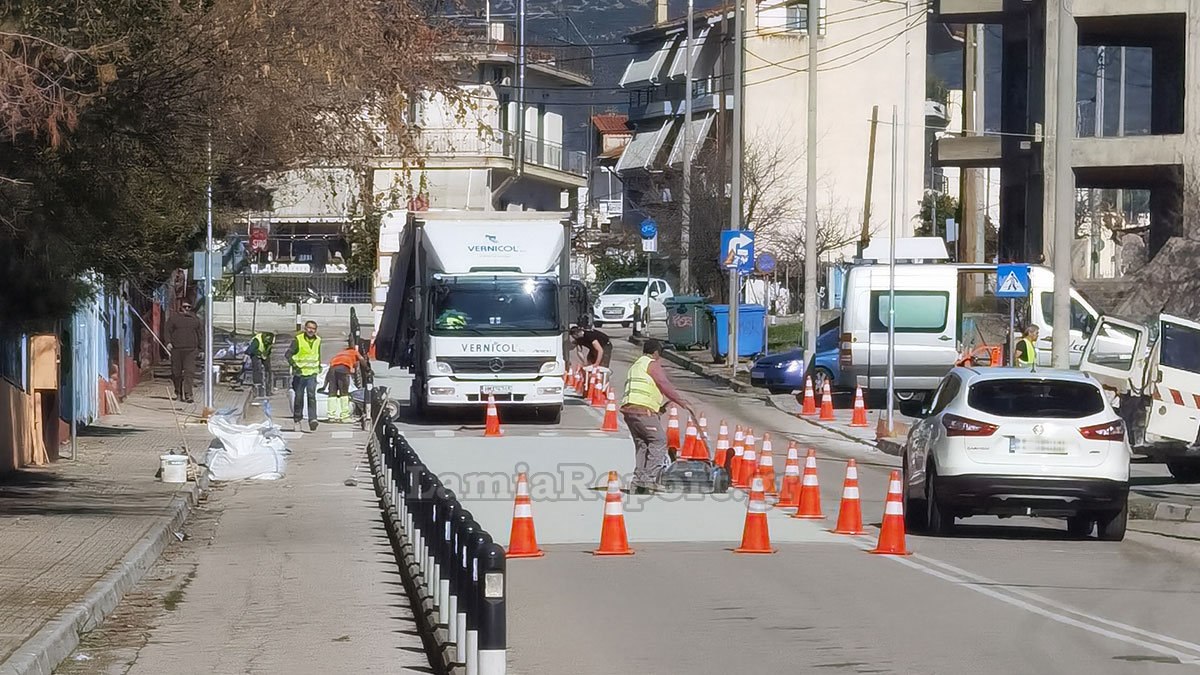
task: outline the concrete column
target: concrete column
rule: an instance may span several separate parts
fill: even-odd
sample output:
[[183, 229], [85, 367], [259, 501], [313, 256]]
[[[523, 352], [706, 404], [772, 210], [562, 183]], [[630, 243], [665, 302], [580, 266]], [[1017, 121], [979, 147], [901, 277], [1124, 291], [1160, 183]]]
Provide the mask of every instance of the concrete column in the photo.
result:
[[[1045, 137], [1043, 157], [1044, 191], [1042, 202], [1045, 221], [1043, 241], [1046, 260], [1051, 261], [1054, 253], [1055, 232], [1058, 227], [1074, 228], [1074, 201], [1075, 179], [1069, 165], [1056, 166], [1055, 157], [1059, 142], [1073, 143], [1076, 133], [1074, 124], [1065, 124], [1065, 128], [1060, 128], [1068, 118], [1061, 106], [1069, 107], [1069, 119], [1074, 120], [1077, 92], [1076, 80], [1073, 76], [1060, 82], [1060, 72], [1076, 72], [1078, 33], [1076, 22], [1070, 21], [1059, 30], [1060, 4], [1069, 0], [1047, 0], [1045, 4], [1046, 15], [1044, 88], [1045, 110], [1044, 121]], [[1071, 63], [1060, 65], [1060, 54], [1071, 54]], [[1059, 44], [1059, 35], [1072, 47]], [[1068, 241], [1064, 237], [1058, 241]]]

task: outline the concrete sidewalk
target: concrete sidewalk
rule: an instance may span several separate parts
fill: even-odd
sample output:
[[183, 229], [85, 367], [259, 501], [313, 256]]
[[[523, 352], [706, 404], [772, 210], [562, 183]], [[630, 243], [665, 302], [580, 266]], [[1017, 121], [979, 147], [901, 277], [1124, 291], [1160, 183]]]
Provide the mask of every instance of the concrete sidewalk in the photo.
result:
[[[167, 398], [171, 386], [166, 380], [146, 380], [122, 405], [122, 414], [109, 416], [94, 425], [80, 430], [76, 460], [63, 459], [47, 467], [23, 470], [0, 481], [0, 674], [49, 673], [76, 646], [79, 634], [97, 626], [157, 558], [199, 498], [201, 489], [196, 483], [166, 484], [156, 478], [161, 454], [184, 446], [193, 456], [202, 456], [208, 444], [208, 432], [197, 418], [198, 405], [176, 405]], [[243, 394], [218, 390], [218, 408], [240, 404]]]

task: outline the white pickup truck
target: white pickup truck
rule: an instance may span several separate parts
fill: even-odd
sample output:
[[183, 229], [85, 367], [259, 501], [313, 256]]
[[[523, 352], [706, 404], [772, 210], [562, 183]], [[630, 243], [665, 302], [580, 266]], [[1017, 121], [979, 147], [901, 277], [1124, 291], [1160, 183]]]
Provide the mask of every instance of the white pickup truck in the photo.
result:
[[1168, 314], [1160, 314], [1155, 324], [1147, 326], [1107, 316], [1101, 316], [1083, 352], [1080, 369], [1095, 376], [1110, 394], [1113, 406], [1125, 422], [1130, 444], [1135, 451], [1165, 463], [1173, 476], [1184, 481], [1200, 481], [1200, 329], [1200, 323]]

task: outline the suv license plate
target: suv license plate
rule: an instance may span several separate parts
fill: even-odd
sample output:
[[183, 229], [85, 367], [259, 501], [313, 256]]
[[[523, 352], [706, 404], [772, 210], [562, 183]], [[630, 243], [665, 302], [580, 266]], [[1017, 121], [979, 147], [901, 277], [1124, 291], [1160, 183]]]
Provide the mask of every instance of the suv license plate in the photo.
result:
[[1066, 445], [1063, 441], [1047, 440], [1032, 440], [1010, 437], [1010, 454], [1036, 454], [1059, 455], [1068, 454]]
[[511, 394], [511, 386], [481, 386], [480, 390], [482, 395], [486, 395], [493, 394], [491, 395]]

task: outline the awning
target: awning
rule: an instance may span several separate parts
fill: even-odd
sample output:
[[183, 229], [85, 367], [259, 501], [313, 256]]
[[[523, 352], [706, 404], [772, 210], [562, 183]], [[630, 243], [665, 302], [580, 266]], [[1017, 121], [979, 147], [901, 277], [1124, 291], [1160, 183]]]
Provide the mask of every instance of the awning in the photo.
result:
[[661, 84], [664, 80], [666, 75], [665, 71], [669, 64], [680, 41], [680, 36], [676, 34], [667, 37], [658, 49], [648, 54], [640, 54], [629, 63], [619, 83], [621, 88], [635, 88]]
[[632, 140], [625, 148], [617, 164], [618, 173], [633, 170], [650, 170], [657, 159], [668, 135], [675, 122], [674, 118], [659, 118], [646, 121], [644, 126], [635, 133]]
[[[706, 25], [697, 32], [693, 33], [691, 60], [693, 77], [697, 77], [698, 71], [698, 62], [704, 49], [712, 27]], [[683, 79], [686, 75], [686, 34], [680, 38], [680, 46], [675, 52], [669, 73], [670, 79]]]
[[[711, 130], [716, 113], [711, 111], [693, 117], [691, 125], [691, 160], [694, 162], [699, 151], [703, 146]], [[668, 164], [671, 168], [682, 166], [684, 154], [684, 143], [683, 122], [681, 117], [680, 122], [680, 129], [676, 136], [675, 142], [669, 157]]]

